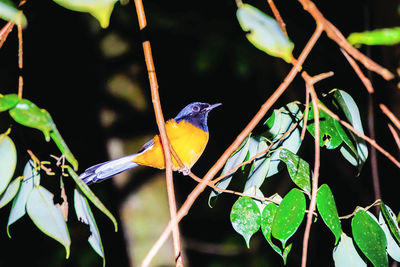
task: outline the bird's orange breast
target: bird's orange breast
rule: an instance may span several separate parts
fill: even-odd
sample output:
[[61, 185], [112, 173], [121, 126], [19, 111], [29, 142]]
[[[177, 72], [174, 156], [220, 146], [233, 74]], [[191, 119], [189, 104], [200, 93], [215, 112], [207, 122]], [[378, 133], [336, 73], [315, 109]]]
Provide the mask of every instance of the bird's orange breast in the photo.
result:
[[[197, 127], [183, 120], [178, 123], [172, 119], [167, 121], [165, 125], [167, 135], [172, 146], [182, 162], [184, 163], [187, 168], [191, 168], [199, 158], [203, 152], [207, 144], [209, 136], [209, 133], [204, 131]], [[138, 164], [162, 169], [165, 168], [165, 163], [162, 145], [161, 144], [160, 138], [157, 134], [153, 139], [154, 143], [152, 147], [137, 155], [132, 161]], [[178, 164], [171, 154], [173, 162], [173, 168], [175, 171], [180, 169]]]

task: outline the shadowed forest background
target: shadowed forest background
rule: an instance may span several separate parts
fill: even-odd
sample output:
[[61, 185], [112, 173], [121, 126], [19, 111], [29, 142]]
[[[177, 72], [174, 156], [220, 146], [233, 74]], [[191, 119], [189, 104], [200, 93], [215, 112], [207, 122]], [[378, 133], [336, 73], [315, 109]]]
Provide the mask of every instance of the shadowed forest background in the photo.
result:
[[[29, 22], [24, 32], [24, 96], [50, 112], [60, 132], [81, 165], [78, 174], [88, 167], [103, 161], [135, 152], [158, 131], [153, 112], [139, 29], [134, 4], [121, 5], [117, 2], [108, 29], [101, 29], [97, 21], [88, 14], [69, 11], [50, 1], [28, 1], [23, 8]], [[209, 115], [210, 140], [204, 154], [191, 170], [201, 178], [246, 125], [269, 96], [281, 83], [291, 66], [280, 59], [272, 57], [258, 50], [248, 42], [236, 19], [236, 5], [234, 1], [149, 1], [144, 2], [148, 23], [148, 36], [151, 42], [157, 75], [162, 106], [165, 118], [172, 118], [188, 103], [196, 101], [224, 104]], [[109, 220], [100, 212], [94, 209], [103, 242], [107, 266], [136, 266], [168, 222], [169, 214], [163, 171], [141, 167], [91, 188], [119, 220], [120, 230], [116, 234]], [[186, 266], [281, 266], [282, 260], [269, 246], [260, 232], [253, 236], [248, 250], [242, 237], [234, 231], [229, 220], [230, 210], [237, 196], [222, 194], [212, 208], [207, 205], [209, 188], [201, 196], [180, 224]], [[0, 266], [101, 266], [102, 261], [86, 241], [90, 231], [76, 220], [74, 212], [70, 211], [68, 223], [72, 241], [70, 258], [65, 261], [65, 252], [62, 246], [39, 231], [27, 216], [10, 227], [11, 240], [6, 233], [9, 206], [0, 210]], [[310, 75], [331, 71], [336, 74], [315, 86], [318, 94], [328, 93], [333, 88], [343, 89], [353, 96], [359, 107], [365, 131], [368, 136], [368, 94], [335, 43], [323, 36], [317, 43], [303, 66]], [[369, 158], [359, 177], [354, 178], [356, 171], [337, 151], [321, 149], [320, 184], [328, 182], [335, 192], [335, 198], [340, 215], [350, 214], [356, 206], [366, 206], [374, 201]], [[399, 26], [398, 1], [376, 1], [321, 1], [315, 3], [323, 14], [346, 36], [353, 31]], [[0, 132], [4, 132], [12, 123], [12, 136], [17, 146], [18, 156], [28, 159], [27, 148], [42, 160], [50, 160], [49, 153], [58, 155], [58, 150], [52, 142], [46, 143], [41, 132], [15, 124], [6, 113], [0, 115]], [[296, 58], [315, 28], [314, 19], [295, 1], [275, 1], [286, 24], [289, 37], [295, 45], [294, 55]], [[16, 93], [18, 86], [17, 36], [15, 28], [0, 51], [0, 90], [1, 94]], [[321, 222], [312, 227], [308, 262], [310, 266], [333, 266], [332, 251], [334, 239]], [[394, 185], [399, 173], [397, 168], [378, 153], [379, 175], [383, 200], [397, 212], [400, 206]], [[388, 82], [371, 72], [371, 80], [375, 89], [374, 102], [386, 104], [396, 115], [400, 114], [400, 93], [396, 81]], [[394, 73], [399, 66], [400, 52], [399, 46], [385, 47], [361, 47], [361, 51]], [[393, 155], [400, 156], [388, 129], [386, 117], [375, 107], [376, 140]], [[283, 195], [292, 187], [286, 170], [266, 180], [262, 188], [265, 194], [277, 192]], [[277, 108], [291, 101], [298, 100], [304, 103], [304, 81], [298, 76], [273, 108]], [[182, 203], [197, 183], [177, 172], [174, 176], [178, 204]], [[293, 237], [293, 247], [286, 266], [299, 266], [305, 221]], [[313, 138], [307, 134], [298, 154], [312, 164], [314, 153]], [[172, 248], [169, 242], [154, 261], [154, 266], [172, 266]], [[49, 177], [42, 177], [42, 183], [47, 184], [55, 195], [59, 195], [58, 184]], [[250, 3], [270, 15], [266, 1], [257, 1]], [[245, 181], [236, 175], [231, 187], [240, 191]], [[64, 179], [68, 193], [73, 191], [74, 184], [71, 179]], [[15, 173], [22, 173], [23, 166], [20, 162]]]

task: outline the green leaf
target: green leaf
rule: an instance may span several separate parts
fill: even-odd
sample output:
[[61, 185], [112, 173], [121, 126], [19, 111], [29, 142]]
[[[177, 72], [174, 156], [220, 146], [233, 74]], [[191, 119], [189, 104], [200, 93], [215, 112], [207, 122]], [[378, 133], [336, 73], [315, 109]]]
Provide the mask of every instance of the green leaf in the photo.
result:
[[386, 222], [387, 222], [389, 227], [390, 231], [394, 237], [398, 245], [400, 245], [400, 230], [398, 225], [397, 222], [396, 216], [390, 208], [381, 201], [380, 208], [381, 206], [381, 212], [382, 212]]
[[317, 195], [317, 208], [322, 218], [325, 223], [335, 236], [335, 245], [336, 245], [341, 235], [342, 231], [341, 224], [333, 195], [330, 188], [327, 184], [323, 184], [318, 190]]
[[59, 242], [65, 247], [66, 251], [66, 258], [69, 258], [71, 240], [69, 234], [68, 229], [66, 224], [61, 210], [58, 206], [54, 205], [53, 198], [53, 194], [43, 187], [39, 185], [40, 186], [35, 186], [29, 195], [26, 205], [26, 210], [29, 216], [35, 224], [42, 232], [51, 237]]
[[[264, 209], [262, 213], [261, 220], [261, 229], [264, 236], [269, 244], [273, 249], [277, 253], [282, 256], [282, 252], [280, 248], [272, 242], [271, 231], [272, 224], [276, 213], [278, 209], [277, 205], [273, 203], [269, 203]], [[286, 258], [284, 258], [284, 263], [286, 263]]]
[[[254, 186], [258, 188], [262, 185], [267, 175], [270, 164], [270, 158], [264, 155], [257, 158], [255, 159], [252, 165], [251, 170], [249, 174], [248, 179], [246, 182], [244, 191]], [[268, 147], [267, 142], [263, 139], [265, 138], [260, 138], [258, 145], [257, 150], [255, 154], [265, 151]]]
[[16, 195], [18, 191], [22, 180], [22, 176], [13, 180], [8, 186], [4, 193], [0, 195], [0, 208], [1, 208], [8, 204]]
[[296, 123], [301, 124], [302, 113], [297, 103], [298, 102], [291, 102], [281, 108], [275, 112], [275, 118], [273, 126], [268, 131], [263, 134], [273, 142], [277, 142], [271, 147], [271, 159], [270, 166], [268, 171], [267, 178], [279, 172], [282, 166], [280, 156], [279, 157], [280, 152], [279, 149], [287, 149], [296, 154], [301, 145], [300, 130], [298, 126], [288, 134], [284, 137], [282, 141], [278, 142], [287, 131]]
[[231, 211], [230, 218], [234, 230], [243, 236], [246, 242], [248, 248], [250, 247], [249, 243], [251, 238], [253, 234], [259, 230], [261, 222], [261, 216], [260, 211], [257, 205], [252, 198], [248, 197], [240, 197], [234, 204]]
[[45, 137], [46, 141], [50, 141], [50, 136], [56, 144], [60, 151], [64, 154], [66, 158], [73, 166], [76, 171], [78, 167], [78, 163], [72, 153], [69, 149], [59, 133], [53, 120], [50, 114], [45, 109], [41, 109], [34, 104], [30, 101], [26, 99], [22, 99], [15, 107], [9, 110], [11, 117], [17, 122], [25, 126], [37, 129], [42, 131]]
[[[328, 149], [334, 149], [338, 147], [342, 144], [344, 138], [351, 143], [351, 142], [346, 133], [342, 127], [339, 122], [334, 119], [329, 115], [323, 111], [324, 110], [319, 109], [319, 114], [320, 136], [320, 145], [321, 147], [325, 146]], [[314, 114], [313, 107], [311, 104], [311, 108], [309, 112], [308, 119], [307, 129], [312, 136], [315, 137]], [[321, 104], [323, 102], [318, 102]]]
[[349, 43], [353, 45], [358, 46], [362, 44], [369, 45], [392, 45], [396, 44], [400, 42], [400, 27], [394, 27], [392, 28], [377, 29], [372, 31], [359, 32], [351, 33], [347, 39]]
[[[342, 90], [334, 89], [333, 92], [334, 99], [334, 103], [336, 107], [342, 110], [348, 121], [359, 133], [364, 133], [359, 111], [357, 105], [353, 99], [349, 94]], [[368, 157], [368, 149], [365, 141], [361, 138], [351, 132], [350, 131], [350, 136], [355, 143], [356, 149], [351, 142], [350, 144], [346, 142], [347, 146], [342, 146], [340, 150], [343, 155], [352, 165], [357, 166], [360, 172], [365, 162]]]
[[12, 108], [18, 103], [19, 99], [17, 95], [16, 94], [12, 94], [2, 95], [0, 93], [0, 112], [2, 112], [10, 109], [11, 108]]
[[27, 21], [25, 15], [21, 12], [23, 11], [18, 10], [13, 2], [9, 0], [0, 0], [0, 18], [13, 23], [21, 26], [24, 27], [27, 25]]
[[243, 31], [247, 32], [246, 36], [249, 41], [257, 48], [272, 56], [279, 57], [290, 63], [294, 45], [285, 35], [280, 28], [278, 23], [273, 19], [256, 8], [248, 4], [241, 4], [237, 11], [237, 18]]
[[39, 184], [40, 180], [40, 175], [38, 170], [34, 170], [34, 164], [32, 160], [30, 160], [26, 163], [23, 174], [23, 179], [19, 190], [15, 198], [14, 198], [8, 221], [7, 228], [7, 235], [11, 238], [9, 230], [9, 226], [18, 220], [25, 215], [26, 211], [26, 203], [30, 193], [33, 189], [35, 181]]
[[[226, 173], [236, 166], [243, 162], [246, 157], [248, 153], [250, 141], [250, 138], [246, 138], [248, 139], [244, 140], [240, 147], [233, 153], [227, 161], [221, 173], [221, 175], [225, 174]], [[233, 172], [222, 180], [217, 183], [216, 184], [217, 187], [222, 189], [226, 189], [230, 183], [231, 179], [235, 172]], [[220, 194], [220, 192], [214, 190], [210, 192], [209, 201], [209, 205], [211, 208], [211, 201], [212, 199]]]
[[311, 189], [310, 176], [310, 167], [308, 163], [295, 154], [290, 151], [286, 149], [282, 149], [280, 153], [280, 158], [286, 165], [290, 176], [292, 180], [297, 186], [303, 190], [310, 196]]
[[63, 7], [74, 11], [83, 12], [88, 12], [98, 20], [102, 28], [107, 28], [109, 24], [110, 19], [115, 3], [119, 0], [95, 0], [97, 1], [89, 0], [52, 0]]
[[300, 225], [303, 219], [305, 212], [306, 206], [306, 202], [305, 197], [303, 193], [297, 189], [292, 189], [283, 199], [279, 206], [278, 210], [273, 221], [272, 228], [272, 236], [281, 241], [281, 242], [284, 249], [286, 242], [296, 231]]
[[341, 236], [340, 240], [337, 246], [334, 248], [333, 253], [333, 257], [335, 265], [335, 266], [340, 267], [344, 266], [359, 267], [366, 267], [367, 265], [360, 256], [357, 251], [354, 245], [352, 238], [348, 237], [345, 233], [342, 233]]
[[14, 143], [11, 138], [7, 136], [9, 132], [8, 130], [6, 133], [0, 135], [0, 196], [7, 187], [14, 173], [16, 165], [17, 160], [17, 156], [16, 149]]
[[113, 222], [115, 231], [116, 233], [118, 230], [118, 226], [117, 222], [115, 218], [112, 214], [97, 197], [91, 190], [83, 181], [79, 179], [79, 177], [73, 170], [70, 166], [66, 166], [67, 170], [69, 174], [73, 179], [83, 194], [101, 211]]
[[351, 223], [353, 236], [355, 241], [357, 245], [363, 253], [372, 263], [375, 267], [380, 266], [388, 266], [388, 260], [386, 252], [386, 247], [387, 243], [385, 235], [383, 231], [379, 225], [365, 210], [359, 209], [353, 218]]
[[88, 202], [86, 198], [82, 195], [79, 189], [74, 189], [74, 204], [75, 210], [78, 220], [85, 224], [89, 226], [91, 234], [88, 239], [90, 244], [97, 254], [103, 258], [103, 266], [105, 266], [105, 262], [104, 251], [99, 231], [94, 217]]
[[[386, 250], [389, 255], [395, 260], [399, 262], [400, 260], [400, 248], [398, 244], [396, 242], [385, 220], [386, 216], [384, 220], [384, 215], [382, 215], [382, 209], [381, 207], [381, 211], [379, 214], [379, 224], [384, 232], [387, 242], [387, 246]], [[390, 216], [389, 222], [393, 223], [393, 218], [395, 223], [396, 217], [394, 216], [394, 217]], [[397, 222], [395, 225], [397, 233], [398, 233], [399, 229], [398, 230]], [[391, 209], [385, 205], [386, 207], [384, 208], [389, 209]], [[382, 207], [382, 202], [381, 205]]]

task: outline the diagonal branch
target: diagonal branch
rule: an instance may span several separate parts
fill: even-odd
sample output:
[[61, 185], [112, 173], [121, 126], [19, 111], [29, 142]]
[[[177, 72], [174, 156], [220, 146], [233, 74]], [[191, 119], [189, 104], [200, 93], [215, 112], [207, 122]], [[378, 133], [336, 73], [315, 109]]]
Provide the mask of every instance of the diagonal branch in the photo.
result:
[[[167, 135], [165, 127], [164, 117], [162, 112], [158, 90], [158, 84], [154, 65], [150, 43], [148, 40], [143, 40], [143, 48], [146, 65], [148, 71], [151, 93], [154, 110], [159, 131], [164, 154], [166, 173], [166, 178], [170, 215], [172, 219], [175, 219], [177, 211], [173, 180], [172, 167], [173, 166], [169, 146], [170, 144]], [[178, 224], [175, 224], [172, 230], [173, 234], [174, 258], [177, 266], [183, 266], [181, 254], [180, 236], [179, 231]], [[143, 30], [147, 25], [145, 13], [142, 0], [135, 0], [136, 12], [137, 12], [140, 30]]]

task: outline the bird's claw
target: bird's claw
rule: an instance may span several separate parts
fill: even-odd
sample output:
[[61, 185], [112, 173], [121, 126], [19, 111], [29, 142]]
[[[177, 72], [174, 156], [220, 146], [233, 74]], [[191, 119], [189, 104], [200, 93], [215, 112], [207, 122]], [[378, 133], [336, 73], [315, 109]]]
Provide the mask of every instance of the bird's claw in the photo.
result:
[[186, 167], [182, 168], [181, 167], [178, 171], [178, 172], [184, 174], [182, 175], [187, 176], [189, 175], [191, 171], [190, 172], [190, 168]]

